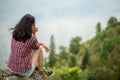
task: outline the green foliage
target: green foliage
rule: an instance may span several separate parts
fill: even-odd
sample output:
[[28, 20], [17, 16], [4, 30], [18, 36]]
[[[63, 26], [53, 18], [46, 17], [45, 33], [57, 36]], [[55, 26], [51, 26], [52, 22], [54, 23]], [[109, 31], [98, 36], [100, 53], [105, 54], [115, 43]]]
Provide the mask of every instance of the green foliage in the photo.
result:
[[88, 69], [92, 71], [93, 70], [96, 68], [101, 66], [102, 65], [101, 61], [99, 57], [99, 54], [94, 54], [90, 56], [89, 62], [87, 68]]
[[[59, 51], [60, 51], [58, 55], [52, 54], [55, 58], [54, 66], [50, 67], [50, 69], [54, 70], [55, 74], [52, 76], [51, 80], [119, 80], [120, 78], [120, 22], [117, 21], [117, 18], [113, 17], [111, 17], [108, 21], [107, 29], [101, 30], [101, 23], [98, 22], [96, 28], [96, 36], [89, 40], [84, 42], [85, 43], [80, 43], [81, 39], [81, 37], [77, 36], [72, 38], [70, 42], [69, 49], [67, 52], [67, 47], [66, 47], [63, 45], [59, 47]], [[54, 50], [56, 48], [50, 48], [53, 49], [53, 53], [55, 53]], [[54, 42], [54, 40], [51, 40], [51, 43]]]
[[119, 20], [118, 25], [120, 25], [120, 21]]
[[116, 44], [120, 43], [120, 37], [115, 37], [111, 39], [108, 39], [104, 40], [102, 48], [100, 53], [100, 57], [103, 58], [107, 58], [108, 54], [113, 50]]
[[96, 32], [100, 32], [101, 30], [101, 23], [99, 21], [96, 26]]
[[87, 66], [89, 59], [89, 55], [88, 50], [86, 50], [84, 57], [83, 55], [82, 63], [82, 67], [81, 65], [82, 70], [86, 69], [87, 67]]
[[51, 80], [82, 80], [82, 73], [81, 69], [80, 69], [77, 67], [71, 67], [73, 68], [66, 67], [62, 67], [60, 68], [54, 68], [53, 71], [54, 69], [54, 74], [51, 78]]
[[67, 55], [68, 55], [67, 52], [68, 54], [67, 49], [65, 46], [61, 45], [60, 47], [59, 45], [59, 57], [62, 59], [67, 59], [68, 58]]
[[118, 21], [116, 17], [110, 17], [110, 19], [108, 21], [108, 27], [116, 27], [116, 26], [118, 23]]
[[52, 67], [54, 66], [56, 61], [55, 56], [55, 45], [54, 36], [52, 34], [50, 41], [50, 49], [49, 62], [49, 66]]
[[82, 39], [82, 38], [78, 36], [73, 38], [72, 38], [70, 42], [69, 50], [72, 54], [73, 53], [77, 54], [79, 51], [80, 46], [80, 42]]
[[[109, 29], [107, 29], [97, 33], [95, 37], [96, 38], [91, 39], [90, 43], [89, 52], [90, 50], [90, 55], [91, 55], [89, 63], [87, 68], [88, 72], [85, 72], [87, 75], [86, 79], [89, 80], [117, 80], [119, 79], [120, 71], [119, 56], [120, 58], [120, 49], [117, 47], [120, 47], [120, 24], [119, 26], [116, 22], [116, 27], [115, 25], [113, 29], [113, 26], [109, 25]], [[97, 54], [92, 54], [94, 53], [99, 53]], [[99, 54], [101, 55], [98, 55]]]
[[69, 62], [69, 67], [73, 67], [77, 65], [77, 63], [76, 56], [74, 54], [70, 53], [69, 52], [69, 57], [68, 64]]
[[93, 69], [95, 70], [90, 70], [87, 74], [87, 80], [113, 80], [112, 77], [112, 73], [111, 75], [112, 71], [104, 67], [99, 67], [97, 68]]

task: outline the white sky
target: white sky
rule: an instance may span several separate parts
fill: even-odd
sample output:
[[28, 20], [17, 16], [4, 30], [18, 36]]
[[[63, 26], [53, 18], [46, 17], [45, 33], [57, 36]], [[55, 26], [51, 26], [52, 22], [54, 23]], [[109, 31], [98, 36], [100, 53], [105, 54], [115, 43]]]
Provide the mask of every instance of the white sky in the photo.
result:
[[11, 36], [9, 31], [8, 31], [10, 27], [14, 27], [17, 22], [21, 19], [21, 17], [27, 13], [29, 13], [36, 17], [36, 23], [39, 29], [38, 33], [37, 34], [39, 40], [45, 43], [49, 46], [50, 38], [51, 35], [53, 34], [55, 38], [55, 42], [57, 47], [60, 45], [63, 45], [68, 46], [71, 38], [76, 36], [80, 36], [82, 37], [82, 41], [85, 41], [94, 37], [95, 33], [95, 29], [97, 22], [101, 22], [103, 28], [105, 27], [108, 19], [112, 16], [114, 16], [118, 18], [119, 21], [120, 19], [120, 5], [119, 7], [120, 0], [0, 0], [0, 23], [1, 27], [0, 35], [1, 39], [0, 40], [0, 56], [5, 56], [1, 58], [7, 58], [10, 51], [10, 42]]

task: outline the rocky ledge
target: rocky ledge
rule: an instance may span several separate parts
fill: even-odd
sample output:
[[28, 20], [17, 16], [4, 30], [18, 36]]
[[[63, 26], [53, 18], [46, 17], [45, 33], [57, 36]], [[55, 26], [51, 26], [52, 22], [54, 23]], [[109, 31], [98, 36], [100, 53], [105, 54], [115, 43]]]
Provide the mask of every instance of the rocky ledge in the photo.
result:
[[34, 70], [33, 74], [29, 77], [25, 77], [12, 73], [8, 70], [0, 70], [0, 80], [46, 80], [44, 79], [43, 78], [37, 70]]

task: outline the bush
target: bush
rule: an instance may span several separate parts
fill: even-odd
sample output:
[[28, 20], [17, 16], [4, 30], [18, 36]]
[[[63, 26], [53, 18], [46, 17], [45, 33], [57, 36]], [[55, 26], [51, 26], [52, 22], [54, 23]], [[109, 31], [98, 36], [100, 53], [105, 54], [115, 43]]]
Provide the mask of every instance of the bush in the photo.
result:
[[81, 80], [82, 78], [82, 70], [80, 68], [76, 67], [68, 68], [70, 67], [62, 67], [58, 69], [54, 68], [53, 71], [54, 69], [54, 74], [51, 78], [51, 80]]
[[94, 70], [88, 72], [87, 76], [87, 80], [113, 80], [111, 79], [112, 77], [112, 71], [108, 69], [105, 67], [97, 67], [99, 68], [95, 68]]
[[113, 37], [115, 38], [107, 39], [103, 42], [103, 45], [100, 53], [100, 57], [103, 58], [107, 58], [108, 54], [111, 53], [111, 52], [114, 48], [116, 44], [120, 43], [120, 37]]

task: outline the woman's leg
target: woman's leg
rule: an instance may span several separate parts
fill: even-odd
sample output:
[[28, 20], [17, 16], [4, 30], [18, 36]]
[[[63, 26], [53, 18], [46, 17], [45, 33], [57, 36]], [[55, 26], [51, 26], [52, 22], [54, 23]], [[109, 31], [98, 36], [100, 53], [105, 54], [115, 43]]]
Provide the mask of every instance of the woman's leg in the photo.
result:
[[44, 72], [43, 69], [43, 52], [41, 47], [39, 47], [39, 49], [33, 51], [32, 62], [35, 67], [36, 68], [37, 68], [40, 73], [41, 74], [42, 74], [44, 79], [46, 80], [47, 76]]
[[38, 48], [40, 49], [34, 50], [33, 51], [32, 58], [32, 62], [35, 67], [37, 67], [37, 66], [41, 69], [43, 69], [43, 52], [41, 47]]
[[38, 60], [38, 67], [40, 67], [40, 69], [43, 69], [43, 52], [41, 47]]
[[32, 62], [36, 69], [37, 68], [39, 71], [43, 76], [45, 80], [46, 80], [46, 78], [53, 74], [53, 71], [44, 71], [43, 68], [43, 52], [41, 47], [39, 47], [39, 49], [33, 51]]

